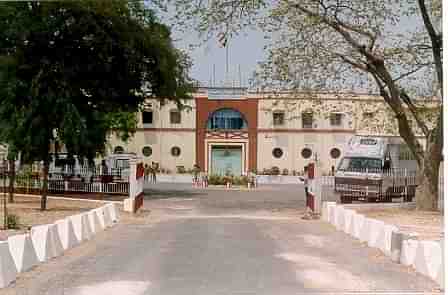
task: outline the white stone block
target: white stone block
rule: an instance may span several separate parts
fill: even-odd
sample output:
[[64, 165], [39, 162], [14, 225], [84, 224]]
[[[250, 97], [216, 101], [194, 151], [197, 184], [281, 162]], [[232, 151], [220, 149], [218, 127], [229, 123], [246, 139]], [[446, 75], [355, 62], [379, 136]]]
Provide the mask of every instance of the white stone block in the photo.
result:
[[17, 275], [17, 271], [15, 263], [9, 249], [8, 242], [6, 241], [1, 241], [0, 244], [0, 288], [2, 288], [6, 287], [16, 279]]
[[428, 276], [436, 281], [438, 273], [440, 269], [442, 258], [442, 252], [441, 247], [439, 242], [433, 241], [419, 241], [416, 251], [415, 258], [413, 265], [415, 267], [416, 271], [424, 275]]
[[352, 225], [351, 227], [352, 229], [350, 233], [354, 238], [359, 239], [360, 239], [361, 231], [364, 223], [365, 217], [365, 216], [361, 214], [355, 213], [352, 220]]
[[97, 212], [93, 210], [91, 210], [87, 213], [88, 215], [88, 217], [91, 229], [93, 234], [97, 233], [103, 230], [105, 228], [101, 225]]
[[86, 213], [82, 213], [76, 215], [70, 216], [74, 229], [75, 235], [79, 243], [81, 243], [85, 241], [90, 239], [92, 235], [92, 233], [89, 221], [88, 216]]
[[384, 244], [384, 222], [379, 220], [373, 219], [371, 219], [370, 222], [370, 228], [369, 226], [370, 232], [370, 236], [368, 242], [368, 246], [371, 247], [379, 248], [379, 244], [380, 245]]
[[53, 224], [49, 225], [49, 230], [53, 245], [53, 252], [52, 256], [55, 257], [59, 256], [63, 254], [64, 250], [59, 234], [58, 230], [58, 226], [56, 224]]
[[410, 239], [403, 241], [402, 246], [400, 259], [400, 263], [407, 266], [411, 265], [414, 263], [416, 254], [417, 247], [419, 243], [418, 240]]
[[101, 207], [103, 212], [104, 220], [106, 227], [110, 227], [114, 224], [113, 223], [111, 215], [109, 208], [108, 209], [107, 205], [106, 205]]
[[54, 257], [55, 250], [54, 249], [54, 240], [51, 235], [50, 229], [50, 225], [40, 225], [38, 226], [33, 226], [31, 229], [31, 238], [39, 261], [44, 262]]
[[436, 281], [439, 285], [442, 290], [444, 290], [444, 260], [442, 260], [442, 262], [440, 266], [437, 274]]
[[338, 230], [342, 231], [344, 228], [345, 220], [344, 211], [345, 211], [343, 206], [336, 206], [336, 226], [337, 230]]
[[353, 216], [355, 213], [355, 211], [350, 209], [345, 209], [344, 212], [344, 229], [343, 229], [345, 233], [349, 234], [350, 232], [350, 228], [353, 220]]
[[101, 227], [103, 231], [106, 227], [105, 220], [104, 216], [103, 207], [101, 207], [99, 208], [93, 209], [93, 210], [97, 216]]
[[373, 219], [368, 218], [364, 218], [364, 223], [363, 221], [362, 227], [360, 231], [359, 238], [361, 242], [368, 242], [370, 238], [371, 234], [370, 233], [370, 226]]
[[127, 212], [133, 213], [134, 210], [135, 198], [128, 198], [123, 201], [123, 203], [124, 211]]
[[392, 232], [398, 232], [398, 228], [397, 227], [393, 225], [385, 224], [384, 227], [384, 238], [383, 242], [379, 241], [378, 248], [387, 256], [391, 256], [392, 251], [391, 246], [392, 248]]
[[336, 226], [336, 205], [334, 204], [328, 204], [329, 220], [329, 221], [332, 225]]
[[73, 225], [71, 220], [68, 216], [68, 218], [62, 219], [55, 222], [57, 226], [58, 231], [62, 246], [64, 250], [68, 250], [74, 247], [79, 244], [78, 240], [75, 234]]
[[39, 263], [37, 256], [36, 251], [32, 242], [30, 234], [23, 234], [21, 235], [10, 236], [8, 239], [9, 250], [14, 261], [16, 268], [18, 272], [24, 272], [30, 269]]
[[112, 222], [118, 222], [119, 220], [119, 214], [118, 209], [115, 203], [110, 203], [105, 206], [107, 206], [110, 213], [111, 218]]
[[325, 221], [330, 222], [330, 214], [329, 209], [330, 211], [330, 206], [336, 206], [336, 202], [331, 202], [325, 201], [324, 203], [323, 201], [322, 210], [321, 219]]

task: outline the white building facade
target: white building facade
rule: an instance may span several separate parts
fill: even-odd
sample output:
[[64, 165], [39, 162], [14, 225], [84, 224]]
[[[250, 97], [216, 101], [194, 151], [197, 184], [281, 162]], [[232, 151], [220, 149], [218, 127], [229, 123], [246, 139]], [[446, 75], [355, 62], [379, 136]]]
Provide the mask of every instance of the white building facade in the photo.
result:
[[372, 95], [323, 93], [272, 93], [250, 92], [243, 88], [201, 88], [193, 95], [193, 99], [186, 101], [183, 109], [179, 110], [174, 103], [169, 102], [162, 105], [156, 100], [148, 100], [144, 110], [138, 114], [139, 121], [137, 130], [133, 138], [127, 142], [123, 142], [113, 135], [110, 139], [108, 153], [134, 153], [143, 158], [146, 163], [156, 162], [163, 173], [176, 173], [191, 169], [196, 165], [210, 174], [222, 174], [229, 173], [235, 175], [245, 174], [252, 170], [262, 174], [278, 170], [281, 174], [294, 174], [303, 172], [304, 166], [312, 161], [317, 162], [323, 173], [331, 173], [343, 155], [345, 145], [353, 135], [364, 135], [386, 137], [397, 146], [393, 157], [411, 157], [398, 135], [395, 120], [392, 113], [381, 97]]

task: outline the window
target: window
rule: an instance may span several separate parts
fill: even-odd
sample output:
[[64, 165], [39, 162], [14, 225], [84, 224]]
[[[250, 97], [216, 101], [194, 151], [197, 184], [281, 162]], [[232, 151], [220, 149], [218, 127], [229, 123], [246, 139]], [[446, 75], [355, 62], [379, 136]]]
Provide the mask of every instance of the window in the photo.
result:
[[372, 112], [364, 112], [363, 114], [363, 118], [366, 119], [372, 119], [374, 117], [374, 113]]
[[174, 110], [170, 111], [170, 123], [173, 124], [180, 124], [181, 122], [181, 112], [177, 110]]
[[142, 153], [145, 157], [150, 157], [152, 154], [152, 148], [149, 146], [145, 146], [144, 148], [143, 146]]
[[304, 159], [309, 159], [312, 155], [312, 150], [308, 148], [304, 148], [303, 150], [302, 148], [301, 154]]
[[283, 152], [281, 148], [274, 148], [272, 152], [272, 155], [276, 158], [281, 158], [283, 154]]
[[284, 125], [284, 114], [285, 116], [284, 112], [274, 112], [273, 115], [273, 122], [274, 126], [279, 126]]
[[120, 154], [124, 153], [124, 148], [120, 146], [116, 146], [114, 149], [114, 154]]
[[306, 113], [302, 113], [302, 127], [305, 128], [313, 128], [312, 123], [313, 125], [313, 113], [308, 112]]
[[209, 118], [207, 125], [207, 129], [247, 129], [247, 123], [242, 114], [234, 109], [222, 109], [214, 112]]
[[341, 126], [342, 124], [342, 114], [340, 113], [332, 113], [330, 116], [330, 125], [333, 126]]
[[370, 158], [358, 157], [354, 157], [350, 158], [343, 158], [339, 165], [338, 170], [343, 171], [360, 171], [368, 169], [371, 170], [378, 170], [382, 168], [382, 161], [379, 159]]
[[332, 150], [331, 148], [330, 155], [333, 159], [336, 159], [340, 157], [341, 153], [341, 151], [337, 148], [333, 148]]
[[181, 149], [179, 147], [175, 146], [176, 147], [172, 147], [171, 150], [171, 154], [173, 157], [177, 157], [180, 156], [181, 152]]
[[152, 124], [153, 122], [153, 112], [151, 111], [143, 111], [142, 114], [142, 123], [145, 124]]

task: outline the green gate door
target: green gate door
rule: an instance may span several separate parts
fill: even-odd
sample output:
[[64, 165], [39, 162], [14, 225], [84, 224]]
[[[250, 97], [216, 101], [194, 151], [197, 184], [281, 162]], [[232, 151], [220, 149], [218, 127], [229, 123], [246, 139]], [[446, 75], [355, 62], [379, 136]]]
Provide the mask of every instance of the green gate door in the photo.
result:
[[211, 158], [211, 174], [224, 175], [227, 173], [236, 176], [240, 176], [242, 169], [242, 151], [241, 147], [235, 147], [228, 146], [224, 147], [212, 147]]

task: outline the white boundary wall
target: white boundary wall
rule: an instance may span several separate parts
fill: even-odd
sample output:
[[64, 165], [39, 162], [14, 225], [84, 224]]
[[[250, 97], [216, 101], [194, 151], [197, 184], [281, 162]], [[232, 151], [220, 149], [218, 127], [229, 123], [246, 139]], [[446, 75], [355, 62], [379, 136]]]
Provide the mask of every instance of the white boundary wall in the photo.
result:
[[12, 256], [18, 272], [23, 272], [28, 270], [39, 263], [33, 243], [29, 234], [23, 234], [19, 235], [11, 236], [8, 238], [9, 250]]
[[[322, 215], [324, 220], [335, 226], [337, 230], [343, 231], [358, 239], [362, 242], [367, 243], [369, 247], [373, 247], [381, 250], [388, 257], [392, 257], [392, 242], [393, 232], [400, 233], [398, 228], [394, 225], [386, 224], [382, 221], [365, 217], [364, 215], [356, 213], [353, 206], [348, 206], [336, 205], [332, 202], [323, 202], [322, 207], [324, 211]], [[444, 288], [444, 268], [443, 259], [444, 257], [442, 241], [420, 241], [409, 235], [403, 234], [404, 239], [401, 242], [401, 251], [399, 254], [399, 262], [404, 265], [413, 267], [418, 272], [428, 277], [437, 282], [442, 289]]]
[[16, 279], [18, 273], [13, 258], [10, 253], [8, 242], [9, 241], [1, 241], [0, 244], [0, 288], [2, 288], [6, 287]]

